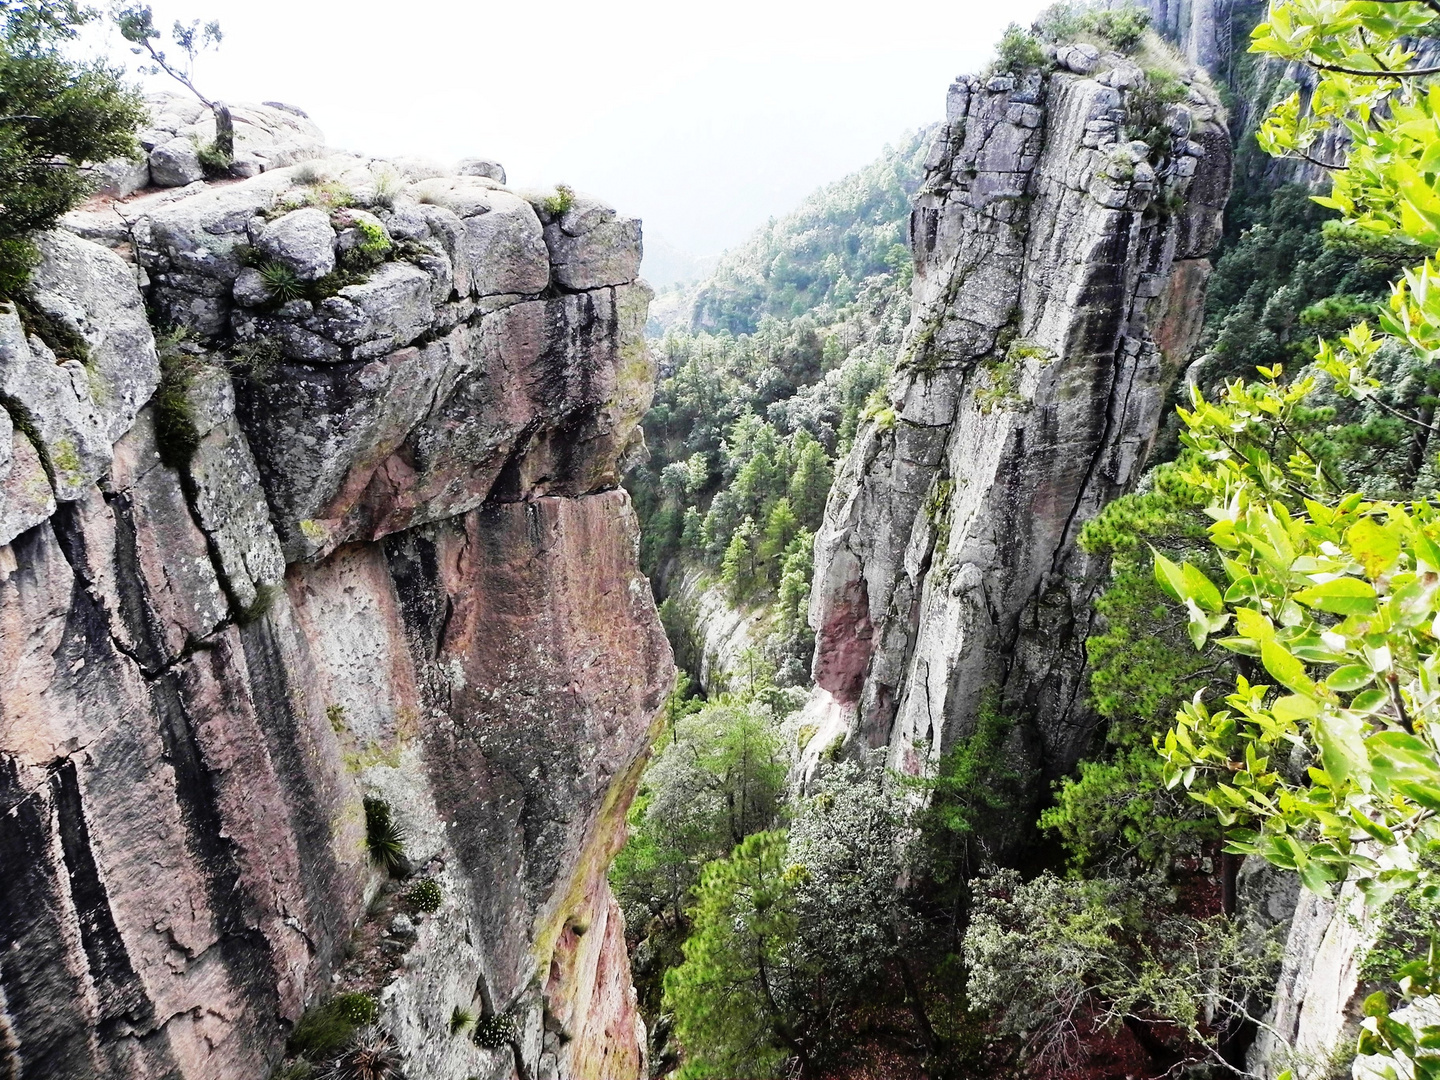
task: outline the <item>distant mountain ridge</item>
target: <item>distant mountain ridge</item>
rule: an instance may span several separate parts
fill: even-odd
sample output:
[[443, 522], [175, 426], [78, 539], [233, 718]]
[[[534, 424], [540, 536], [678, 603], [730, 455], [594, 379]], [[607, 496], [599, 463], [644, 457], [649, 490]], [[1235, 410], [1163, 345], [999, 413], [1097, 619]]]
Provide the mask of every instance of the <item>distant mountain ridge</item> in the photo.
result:
[[938, 125], [930, 125], [907, 133], [868, 165], [811, 193], [794, 211], [770, 221], [741, 244], [723, 254], [705, 280], [694, 286], [662, 291], [653, 308], [649, 332], [656, 337], [671, 329], [753, 334], [766, 314], [786, 321], [827, 305], [838, 309], [854, 301], [864, 280], [879, 275], [891, 276], [911, 259], [905, 238], [911, 200], [921, 183], [926, 154]]

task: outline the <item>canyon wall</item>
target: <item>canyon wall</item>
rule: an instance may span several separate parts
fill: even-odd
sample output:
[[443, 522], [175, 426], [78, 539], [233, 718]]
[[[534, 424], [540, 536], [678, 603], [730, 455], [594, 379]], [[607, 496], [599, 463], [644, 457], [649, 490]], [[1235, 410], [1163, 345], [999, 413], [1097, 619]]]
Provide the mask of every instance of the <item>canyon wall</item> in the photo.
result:
[[810, 720], [821, 731], [810, 747], [828, 747], [838, 735], [862, 747], [888, 747], [891, 766], [917, 773], [973, 729], [982, 697], [991, 692], [1018, 723], [1012, 749], [1020, 762], [1050, 777], [1068, 770], [1087, 746], [1093, 725], [1083, 694], [1084, 642], [1104, 567], [1077, 548], [1077, 532], [1099, 509], [1137, 483], [1158, 428], [1167, 392], [1189, 356], [1201, 324], [1208, 253], [1217, 241], [1230, 181], [1230, 143], [1217, 98], [1202, 73], [1190, 69], [1185, 101], [1160, 106], [1136, 63], [1080, 46], [1061, 48], [1053, 74], [962, 79], [954, 85], [910, 223], [916, 270], [914, 315], [886, 406], [874, 414], [839, 471], [817, 542], [811, 621], [818, 637]]
[[[268, 1076], [302, 1011], [340, 991], [370, 991], [411, 1075], [431, 1078], [640, 1076], [644, 1053], [618, 911], [604, 878], [673, 667], [636, 554], [635, 518], [620, 483], [655, 376], [641, 336], [650, 293], [639, 280], [640, 224], [581, 194], [512, 192], [483, 161], [456, 169], [331, 153], [299, 111], [276, 105], [235, 109], [245, 179], [214, 182], [162, 173], [155, 154], [207, 122], [198, 107], [171, 97], [155, 103], [143, 178], [113, 170], [115, 193], [149, 180], [178, 186], [88, 206], [39, 241], [44, 256], [24, 303], [0, 307], [0, 1075], [24, 1078], [244, 1078]], [[406, 905], [367, 852], [365, 798], [386, 803], [404, 840], [403, 869], [440, 885], [441, 906], [430, 914]], [[450, 1028], [456, 1008], [509, 1026], [511, 1034], [491, 1049]]]

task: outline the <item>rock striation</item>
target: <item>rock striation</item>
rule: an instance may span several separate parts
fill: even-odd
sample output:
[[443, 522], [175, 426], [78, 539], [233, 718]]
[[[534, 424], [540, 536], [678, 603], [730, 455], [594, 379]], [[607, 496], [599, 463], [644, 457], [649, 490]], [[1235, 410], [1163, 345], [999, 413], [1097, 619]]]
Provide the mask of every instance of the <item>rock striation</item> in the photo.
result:
[[954, 83], [910, 223], [916, 270], [913, 318], [885, 406], [875, 409], [839, 472], [817, 542], [811, 622], [817, 633], [811, 748], [832, 746], [837, 736], [866, 749], [888, 746], [891, 766], [917, 773], [972, 730], [982, 698], [992, 691], [1018, 723], [1014, 751], [1024, 764], [1052, 777], [1072, 766], [1093, 729], [1081, 691], [1090, 602], [1104, 569], [1076, 547], [1078, 531], [1099, 509], [1137, 483], [1157, 430], [1167, 389], [1188, 359], [1199, 328], [1208, 263], [1229, 189], [1230, 145], [1218, 100], [1203, 76], [1190, 71], [1186, 98], [1163, 105], [1140, 67], [1121, 57], [1071, 49], [1051, 73], [962, 79]]
[[[24, 303], [0, 307], [0, 866], [0, 1076], [246, 1079], [269, 1075], [302, 1012], [338, 991], [370, 992], [412, 1075], [446, 1079], [640, 1076], [645, 1042], [629, 981], [621, 917], [605, 882], [655, 718], [673, 677], [672, 657], [636, 559], [636, 522], [618, 477], [643, 446], [638, 427], [655, 375], [641, 335], [650, 292], [638, 279], [640, 224], [583, 195], [512, 192], [494, 162], [469, 160], [457, 172], [329, 152], [301, 113], [279, 106], [235, 109], [238, 149], [259, 162], [249, 179], [160, 190], [88, 208], [39, 241], [44, 256]], [[385, 803], [403, 839], [403, 869], [439, 884], [438, 911], [407, 908], [367, 853], [367, 798]], [[162, 184], [155, 156], [205, 121], [178, 106], [146, 132], [149, 178]], [[512, 1033], [491, 1048], [450, 1029], [457, 1008]]]

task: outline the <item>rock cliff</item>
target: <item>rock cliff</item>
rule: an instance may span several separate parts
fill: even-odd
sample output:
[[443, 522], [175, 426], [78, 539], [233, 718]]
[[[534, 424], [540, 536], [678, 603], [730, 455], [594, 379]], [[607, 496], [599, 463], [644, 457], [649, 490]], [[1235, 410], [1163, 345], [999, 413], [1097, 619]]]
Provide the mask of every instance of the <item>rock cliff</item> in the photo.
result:
[[[640, 224], [568, 189], [528, 196], [506, 188], [490, 162], [449, 170], [322, 151], [314, 126], [288, 106], [236, 107], [243, 180], [158, 175], [198, 117], [157, 107], [143, 179], [180, 186], [86, 208], [39, 241], [44, 255], [25, 303], [0, 307], [0, 998], [0, 1076], [246, 1079], [268, 1076], [303, 1010], [339, 991], [369, 991], [414, 1077], [636, 1077], [645, 1043], [631, 992], [620, 917], [604, 878], [673, 664], [637, 559], [634, 517], [618, 482], [655, 376], [641, 336], [650, 292], [638, 279]], [[413, 911], [367, 854], [367, 799], [388, 808], [403, 838], [405, 868], [440, 885], [438, 911]], [[511, 1029], [494, 1049], [450, 1030], [456, 1008]]]
[[1188, 359], [1199, 329], [1209, 252], [1217, 240], [1230, 180], [1230, 143], [1216, 97], [1202, 74], [1188, 70], [1186, 98], [1165, 105], [1137, 64], [1084, 47], [1062, 48], [1054, 73], [959, 80], [953, 87], [910, 223], [916, 268], [914, 315], [886, 406], [876, 411], [836, 478], [817, 545], [811, 623], [818, 633], [810, 720], [821, 730], [810, 746], [827, 748], [838, 734], [863, 747], [888, 746], [892, 766], [916, 773], [972, 729], [982, 696], [993, 689], [1018, 722], [1015, 753], [1050, 776], [1072, 767], [1092, 731], [1082, 687], [1089, 604], [1104, 570], [1076, 547], [1077, 532], [1101, 507], [1136, 484], [1157, 430], [1166, 390]]

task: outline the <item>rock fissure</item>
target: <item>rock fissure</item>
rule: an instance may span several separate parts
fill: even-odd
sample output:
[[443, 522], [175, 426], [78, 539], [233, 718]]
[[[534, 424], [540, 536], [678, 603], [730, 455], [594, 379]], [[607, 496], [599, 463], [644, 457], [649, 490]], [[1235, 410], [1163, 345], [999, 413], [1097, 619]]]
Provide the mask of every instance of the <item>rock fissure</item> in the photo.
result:
[[[645, 1045], [604, 869], [623, 837], [624, 813], [674, 669], [647, 584], [636, 568], [635, 518], [618, 479], [653, 389], [638, 223], [579, 193], [561, 216], [485, 175], [409, 175], [388, 163], [325, 151], [305, 118], [266, 106], [236, 107], [237, 147], [267, 146], [248, 179], [140, 194], [66, 217], [67, 230], [41, 235], [33, 304], [79, 330], [92, 357], [86, 374], [71, 369], [0, 311], [0, 392], [33, 420], [0, 417], [0, 806], [0, 857], [22, 870], [0, 882], [1, 1069], [22, 1077], [247, 1080], [272, 1070], [301, 1014], [342, 987], [364, 986], [414, 1074], [438, 1078], [574, 1075], [641, 1076]], [[439, 908], [414, 918], [402, 962], [347, 954], [368, 902], [394, 890], [366, 852], [364, 798], [383, 800], [403, 834], [406, 861], [437, 884]], [[343, 263], [358, 220], [410, 254], [351, 277], [332, 295], [272, 303], [245, 251], [254, 249], [306, 282]], [[480, 988], [488, 1007], [505, 1001], [520, 1033], [506, 1060], [468, 1039], [436, 1036]], [[154, 401], [162, 376], [146, 305], [180, 338], [185, 377]], [[160, 457], [156, 428], [163, 405], [194, 435], [183, 467]], [[187, 102], [165, 97], [155, 116], [184, 130]], [[316, 211], [320, 176], [352, 204]], [[542, 1014], [553, 1016], [571, 1038], [541, 1044]], [[583, 936], [557, 932], [561, 920], [612, 930]]]

